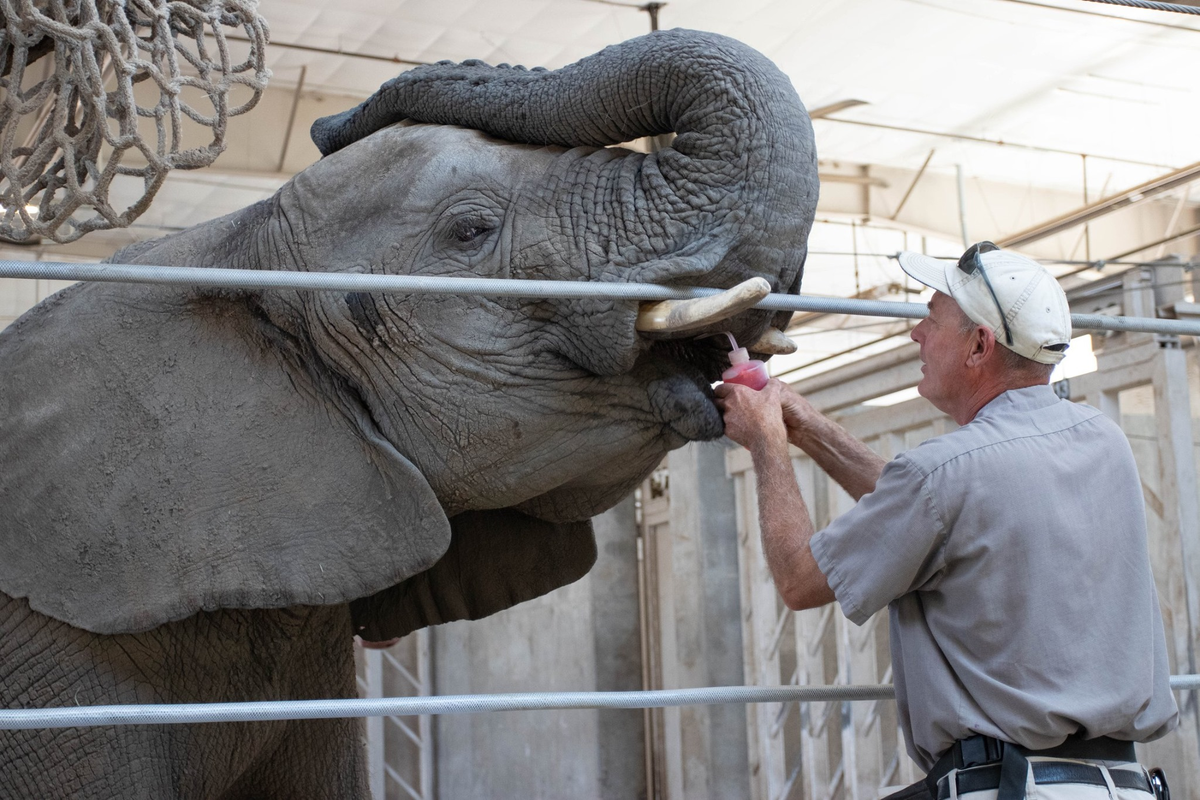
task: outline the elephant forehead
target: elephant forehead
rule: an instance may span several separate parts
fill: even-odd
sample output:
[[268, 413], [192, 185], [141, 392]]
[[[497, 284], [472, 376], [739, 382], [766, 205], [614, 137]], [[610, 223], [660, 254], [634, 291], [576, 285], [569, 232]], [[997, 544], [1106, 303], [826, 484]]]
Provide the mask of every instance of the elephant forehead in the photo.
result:
[[331, 186], [353, 189], [360, 197], [370, 185], [388, 185], [390, 176], [402, 174], [411, 182], [409, 187], [429, 192], [430, 199], [472, 183], [497, 189], [539, 179], [563, 148], [537, 146], [508, 142], [471, 129], [441, 125], [428, 125], [398, 122], [324, 158], [301, 173], [306, 184], [328, 191]]

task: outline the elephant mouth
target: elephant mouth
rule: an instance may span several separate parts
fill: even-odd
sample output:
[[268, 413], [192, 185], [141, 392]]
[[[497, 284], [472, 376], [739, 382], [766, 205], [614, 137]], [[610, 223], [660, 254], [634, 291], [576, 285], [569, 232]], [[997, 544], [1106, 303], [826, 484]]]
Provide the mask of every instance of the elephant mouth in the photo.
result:
[[651, 344], [647, 356], [658, 368], [660, 376], [649, 383], [648, 394], [652, 408], [669, 438], [674, 439], [668, 446], [678, 448], [689, 441], [717, 439], [724, 433], [723, 420], [713, 401], [714, 397], [711, 384], [720, 378], [721, 373], [728, 363], [725, 350], [713, 340], [690, 340], [686, 341], [659, 341]]
[[649, 348], [649, 353], [652, 358], [668, 362], [677, 367], [711, 393], [711, 384], [719, 380], [721, 375], [729, 367], [728, 356], [729, 349], [723, 338], [710, 337], [697, 339], [675, 340], [661, 340], [652, 342]]

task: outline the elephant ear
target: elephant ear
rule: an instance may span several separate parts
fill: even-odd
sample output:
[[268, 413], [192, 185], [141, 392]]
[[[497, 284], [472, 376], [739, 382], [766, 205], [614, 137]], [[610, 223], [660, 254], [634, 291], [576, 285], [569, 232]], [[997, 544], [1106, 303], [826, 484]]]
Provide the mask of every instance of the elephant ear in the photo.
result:
[[571, 523], [550, 523], [509, 508], [500, 510], [466, 512], [451, 519], [452, 539], [448, 551], [431, 569], [373, 595], [352, 602], [351, 609], [355, 631], [368, 642], [380, 642], [400, 637], [420, 628], [456, 620], [479, 619], [577, 580], [588, 572], [598, 556], [590, 520]]
[[164, 288], [119, 288], [94, 284], [69, 288], [36, 308], [0, 335], [0, 553], [0, 590], [59, 620], [98, 633], [137, 632], [205, 610], [339, 603], [371, 595], [432, 567], [450, 544], [450, 525], [424, 476], [381, 436], [358, 399], [334, 378], [317, 371], [303, 344], [271, 325], [249, 297], [208, 297]]

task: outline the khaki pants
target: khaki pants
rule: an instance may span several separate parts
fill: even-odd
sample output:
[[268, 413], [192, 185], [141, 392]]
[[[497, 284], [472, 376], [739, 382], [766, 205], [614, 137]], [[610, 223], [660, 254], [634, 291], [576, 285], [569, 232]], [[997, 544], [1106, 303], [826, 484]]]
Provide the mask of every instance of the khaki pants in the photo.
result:
[[[1107, 782], [1106, 786], [1090, 784], [1034, 784], [1032, 770], [1029, 771], [1026, 784], [1026, 800], [1154, 800], [1153, 794], [1142, 790], [1121, 788], [1113, 785], [1108, 770], [1126, 769], [1145, 774], [1143, 767], [1135, 762], [1114, 762], [1074, 761], [1074, 763], [1085, 763], [1100, 768]], [[951, 782], [950, 800], [996, 800], [997, 789], [958, 794], [955, 790], [957, 783]], [[1038, 761], [1064, 761], [1064, 759], [1034, 758], [1029, 759], [1031, 765]], [[946, 780], [952, 780], [958, 770], [949, 772]]]
[[[1104, 786], [1089, 784], [1034, 784], [1030, 770], [1026, 785], [1026, 800], [1154, 800], [1153, 794], [1142, 790], [1120, 788], [1110, 783]], [[1135, 762], [1072, 761], [1075, 763], [1084, 763], [1106, 770], [1127, 769], [1146, 775], [1142, 765]], [[955, 790], [958, 784], [952, 783], [951, 800], [957, 797], [963, 800], [996, 800], [998, 790], [994, 789], [958, 794]], [[881, 788], [880, 798], [885, 797], [905, 787], [899, 786]], [[1068, 761], [1072, 760], [1032, 757], [1030, 763], [1045, 761]], [[955, 770], [948, 774], [947, 780], [959, 771]]]

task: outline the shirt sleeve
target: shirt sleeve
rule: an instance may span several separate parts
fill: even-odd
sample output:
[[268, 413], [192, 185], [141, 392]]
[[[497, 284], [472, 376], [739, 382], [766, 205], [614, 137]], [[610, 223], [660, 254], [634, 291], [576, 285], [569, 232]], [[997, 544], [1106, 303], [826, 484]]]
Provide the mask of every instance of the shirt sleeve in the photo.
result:
[[924, 585], [944, 567], [945, 527], [926, 479], [912, 462], [902, 455], [886, 464], [872, 493], [863, 496], [856, 505], [813, 536], [810, 546], [814, 557], [847, 618], [860, 626], [890, 602]]

